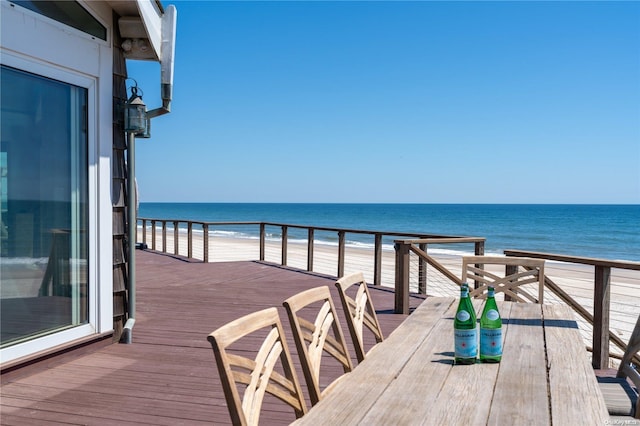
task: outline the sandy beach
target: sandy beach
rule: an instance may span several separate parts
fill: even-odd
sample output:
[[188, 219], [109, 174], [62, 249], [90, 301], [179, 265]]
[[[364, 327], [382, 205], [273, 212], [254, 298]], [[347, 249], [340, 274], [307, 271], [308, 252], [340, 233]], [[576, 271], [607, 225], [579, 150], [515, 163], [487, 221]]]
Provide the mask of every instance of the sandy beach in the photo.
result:
[[[610, 327], [623, 341], [627, 341], [640, 312], [640, 272], [620, 269], [611, 269], [611, 314]], [[545, 264], [545, 275], [557, 284], [573, 298], [590, 312], [593, 312], [593, 288], [594, 266], [548, 261]], [[254, 261], [259, 259], [259, 239], [229, 237], [209, 234], [209, 262], [246, 261]], [[373, 249], [347, 246], [345, 250], [345, 274], [362, 271], [368, 282], [373, 283]], [[333, 277], [337, 277], [338, 246], [315, 241], [314, 249], [313, 272]], [[430, 265], [427, 269], [427, 294], [434, 296], [458, 296], [458, 287]], [[167, 229], [166, 243], [162, 241], [162, 234], [159, 229], [156, 233], [155, 250], [162, 251], [166, 246], [166, 252], [187, 257], [188, 252], [186, 231], [180, 229], [178, 241], [178, 252], [174, 251], [174, 229]], [[307, 243], [288, 241], [287, 266], [307, 270]], [[382, 286], [393, 288], [395, 283], [395, 250], [387, 248], [382, 252]], [[461, 276], [461, 255], [453, 255], [433, 254], [434, 258], [457, 276]], [[265, 242], [265, 261], [280, 264], [282, 257], [281, 243], [278, 239]], [[202, 233], [193, 232], [193, 241], [192, 256], [197, 259], [203, 259], [203, 242]], [[412, 292], [417, 292], [418, 263], [417, 256], [412, 255], [410, 279]], [[591, 326], [576, 314], [587, 347], [591, 345]], [[562, 303], [558, 297], [549, 290], [545, 288], [544, 303]], [[146, 239], [147, 248], [152, 249], [151, 229], [147, 228]], [[139, 242], [143, 234], [139, 231]], [[612, 347], [612, 353], [617, 351]]]

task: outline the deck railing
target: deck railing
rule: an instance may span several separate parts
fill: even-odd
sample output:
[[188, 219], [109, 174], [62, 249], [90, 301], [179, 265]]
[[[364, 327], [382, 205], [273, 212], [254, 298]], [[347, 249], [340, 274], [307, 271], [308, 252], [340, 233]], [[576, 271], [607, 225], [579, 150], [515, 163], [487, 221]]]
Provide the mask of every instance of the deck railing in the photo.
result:
[[[485, 238], [463, 237], [349, 229], [264, 222], [216, 222], [139, 218], [139, 240], [153, 250], [198, 259], [204, 262], [250, 260], [266, 261], [307, 271], [339, 277], [351, 272], [362, 271], [370, 284], [395, 288], [395, 312], [409, 313], [409, 294], [457, 295], [460, 282], [461, 252], [483, 256], [485, 249]], [[639, 297], [626, 297], [624, 285], [640, 286], [640, 262], [623, 262], [555, 254], [510, 250], [506, 250], [504, 255], [541, 258], [553, 262], [562, 262], [572, 268], [569, 279], [554, 276], [551, 267], [545, 270], [545, 300], [570, 305], [582, 319], [579, 323], [588, 349], [592, 351], [592, 365], [598, 369], [610, 367], [609, 357], [618, 358], [625, 349], [628, 336], [638, 315]], [[239, 228], [246, 238], [231, 238], [224, 236], [230, 232], [238, 233]], [[616, 294], [612, 302], [612, 275], [616, 276]], [[430, 254], [431, 248], [444, 249], [438, 257]], [[627, 280], [620, 272], [635, 273]], [[636, 293], [640, 293], [640, 288], [631, 288]], [[354, 240], [360, 241], [360, 246], [353, 244]], [[612, 316], [616, 322], [612, 328]]]
[[[582, 302], [578, 301], [550, 277], [547, 268], [545, 275], [545, 292], [549, 292], [555, 296], [555, 301], [569, 305], [578, 315], [584, 319], [583, 323], [590, 327], [592, 346], [586, 348], [592, 351], [592, 366], [598, 370], [610, 367], [610, 355], [618, 358], [627, 346], [627, 342], [611, 329], [610, 325], [612, 301], [611, 296], [611, 285], [612, 269], [623, 271], [640, 271], [640, 262], [628, 262], [527, 251], [505, 250], [504, 254], [508, 256], [537, 258], [567, 264], [593, 267], [592, 286], [592, 298], [582, 297]], [[396, 312], [408, 313], [408, 289], [412, 287], [409, 270], [410, 256], [417, 256], [419, 262], [426, 262], [439, 270], [444, 278], [457, 288], [461, 283], [460, 275], [452, 271], [427, 254], [425, 247], [430, 243], [441, 242], [437, 239], [420, 239], [416, 240], [396, 240], [395, 244], [397, 260], [396, 291]], [[629, 313], [627, 307], [623, 306], [617, 310], [620, 315], [628, 315], [631, 330], [638, 316], [637, 312]], [[627, 284], [622, 276], [618, 281], [623, 285], [640, 284], [640, 277], [630, 278]], [[636, 307], [639, 300], [628, 297], [628, 306]], [[619, 349], [618, 353], [611, 354], [612, 345]], [[426, 291], [427, 283], [425, 279], [420, 285]], [[625, 299], [621, 291], [619, 299]], [[581, 275], [587, 271], [580, 271]], [[586, 280], [582, 276], [579, 280]], [[640, 358], [635, 361], [640, 363]], [[442, 286], [441, 282], [437, 285]]]
[[[396, 269], [393, 242], [397, 238], [440, 239], [442, 244], [473, 243], [477, 254], [484, 252], [484, 238], [470, 239], [466, 237], [353, 229], [264, 222], [210, 222], [168, 219], [138, 218], [138, 241], [153, 250], [199, 259], [206, 263], [211, 261], [252, 260], [268, 261], [305, 270], [340, 277], [350, 272], [363, 271], [367, 280], [375, 285], [394, 286]], [[236, 233], [245, 234], [245, 238], [224, 238], [229, 229]]]

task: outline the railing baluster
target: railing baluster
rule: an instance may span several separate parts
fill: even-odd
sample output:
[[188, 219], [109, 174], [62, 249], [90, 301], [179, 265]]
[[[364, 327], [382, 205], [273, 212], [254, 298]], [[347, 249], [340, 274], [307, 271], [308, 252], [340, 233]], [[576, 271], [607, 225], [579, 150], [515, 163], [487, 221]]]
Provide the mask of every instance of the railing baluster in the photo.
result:
[[188, 258], [192, 258], [193, 256], [193, 224], [190, 220], [188, 223], [187, 221], [187, 243], [188, 247], [187, 254]]
[[[479, 241], [475, 242], [474, 247], [474, 254], [477, 256], [483, 256], [485, 251], [484, 249], [484, 245], [485, 241], [483, 240], [484, 241]], [[477, 280], [474, 280], [474, 288], [478, 288], [481, 284], [481, 282]], [[475, 264], [474, 267], [484, 269], [484, 265]], [[510, 300], [510, 297], [509, 297], [505, 295], [505, 300]]]
[[260, 223], [260, 239], [259, 256], [259, 260], [264, 262], [265, 258], [265, 243], [266, 233], [265, 231], [266, 227], [265, 223]]
[[157, 221], [153, 220], [151, 222], [152, 230], [151, 228], [152, 236], [152, 250], [156, 251], [156, 222]]
[[167, 238], [166, 234], [167, 228], [167, 223], [164, 219], [162, 222], [162, 252], [166, 253], [167, 251]]
[[374, 249], [374, 286], [382, 286], [382, 234], [376, 232], [375, 236]]
[[203, 223], [203, 262], [208, 264], [209, 260], [209, 227], [207, 223]]
[[281, 254], [281, 265], [285, 266], [287, 265], [287, 261], [288, 239], [288, 228], [287, 226], [281, 226], [282, 232]]
[[313, 271], [314, 251], [314, 228], [309, 227], [308, 231], [307, 242], [307, 271]]
[[609, 367], [609, 344], [610, 296], [610, 267], [596, 265], [594, 277], [594, 308], [593, 345], [592, 366], [596, 369], [604, 369]]
[[179, 255], [179, 222], [177, 221], [173, 221], [174, 231], [174, 253], [175, 255]]
[[409, 248], [410, 244], [396, 242], [395, 246], [396, 254], [396, 268], [395, 291], [395, 313], [404, 314], [409, 314]]
[[338, 255], [337, 276], [339, 277], [344, 277], [345, 255], [345, 231], [340, 230], [342, 231], [338, 231]]

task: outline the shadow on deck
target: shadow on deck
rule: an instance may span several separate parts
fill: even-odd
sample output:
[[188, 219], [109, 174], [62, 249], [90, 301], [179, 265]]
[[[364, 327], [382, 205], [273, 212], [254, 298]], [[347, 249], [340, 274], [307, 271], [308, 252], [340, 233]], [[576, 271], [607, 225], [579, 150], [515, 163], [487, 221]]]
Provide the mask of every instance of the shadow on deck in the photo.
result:
[[[271, 306], [278, 307], [303, 391], [307, 395], [306, 387], [282, 302], [290, 296], [308, 288], [325, 285], [330, 287], [345, 335], [350, 346], [353, 362], [357, 363], [332, 277], [259, 262], [200, 263], [173, 256], [143, 251], [137, 251], [137, 311], [132, 344], [113, 344], [89, 353], [65, 359], [64, 363], [52, 361], [27, 375], [3, 377], [1, 390], [0, 423], [22, 425], [54, 423], [109, 425], [124, 424], [185, 425], [206, 423], [230, 424], [229, 417], [211, 347], [205, 337], [214, 329], [240, 316]], [[406, 317], [393, 313], [394, 293], [388, 289], [371, 287], [372, 296], [384, 334], [388, 336]], [[266, 398], [261, 417], [261, 424], [287, 424], [294, 419], [292, 410], [282, 403]], [[411, 298], [412, 307], [417, 306], [424, 298]], [[335, 375], [335, 370], [329, 367], [322, 372]]]

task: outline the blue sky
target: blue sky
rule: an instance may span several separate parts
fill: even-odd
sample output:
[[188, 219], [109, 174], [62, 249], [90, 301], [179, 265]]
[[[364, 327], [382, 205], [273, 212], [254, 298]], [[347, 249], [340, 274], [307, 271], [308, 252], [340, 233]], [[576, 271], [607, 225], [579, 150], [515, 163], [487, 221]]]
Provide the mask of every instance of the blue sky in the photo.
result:
[[[152, 138], [136, 140], [136, 169], [141, 201], [244, 202], [531, 203], [640, 203], [640, 2], [249, 2], [177, 1], [178, 22], [172, 113], [152, 120]], [[153, 63], [128, 61], [129, 76], [137, 80], [149, 109], [159, 106], [159, 66]]]

